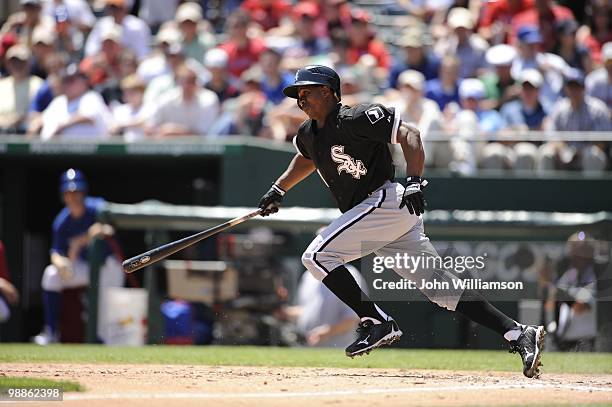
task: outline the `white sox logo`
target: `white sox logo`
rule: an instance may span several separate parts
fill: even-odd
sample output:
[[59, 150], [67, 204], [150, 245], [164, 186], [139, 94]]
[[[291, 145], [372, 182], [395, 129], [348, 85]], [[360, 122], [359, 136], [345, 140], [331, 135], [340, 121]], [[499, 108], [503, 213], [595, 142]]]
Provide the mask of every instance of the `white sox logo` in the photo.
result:
[[344, 146], [340, 145], [335, 145], [331, 147], [331, 157], [333, 161], [339, 164], [337, 168], [338, 174], [344, 171], [352, 176], [356, 179], [360, 179], [362, 175], [366, 175], [367, 171], [361, 160], [356, 160], [349, 155], [344, 153]]

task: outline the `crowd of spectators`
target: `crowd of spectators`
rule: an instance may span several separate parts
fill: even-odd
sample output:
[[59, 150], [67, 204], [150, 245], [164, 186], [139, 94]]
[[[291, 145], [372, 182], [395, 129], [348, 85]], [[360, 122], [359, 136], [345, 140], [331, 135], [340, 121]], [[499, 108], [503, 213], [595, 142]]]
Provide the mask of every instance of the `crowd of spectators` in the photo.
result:
[[[128, 142], [185, 135], [230, 136], [239, 134], [290, 141], [305, 116], [282, 92], [297, 68], [313, 62], [334, 67], [342, 78], [342, 103], [377, 102], [396, 107], [403, 118], [419, 124], [427, 152], [427, 165], [469, 174], [479, 169], [538, 171], [566, 169], [601, 172], [612, 166], [609, 142], [545, 139], [553, 132], [612, 132], [612, 6], [608, 0], [566, 1], [565, 6], [551, 0], [398, 0], [394, 1], [300, 0], [189, 1], [173, 0], [19, 0], [19, 10], [9, 16], [0, 29], [0, 133], [21, 134], [32, 139], [63, 140], [121, 137]], [[478, 134], [499, 135], [499, 141], [472, 140]], [[544, 131], [536, 140], [525, 136], [527, 131]], [[397, 151], [393, 160], [403, 160]]]

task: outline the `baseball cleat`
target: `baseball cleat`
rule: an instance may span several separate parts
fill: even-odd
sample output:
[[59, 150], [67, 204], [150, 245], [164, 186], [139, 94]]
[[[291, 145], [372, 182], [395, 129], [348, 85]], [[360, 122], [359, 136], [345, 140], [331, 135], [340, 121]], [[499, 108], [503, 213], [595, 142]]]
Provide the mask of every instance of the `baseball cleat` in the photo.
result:
[[510, 342], [510, 353], [519, 353], [522, 359], [523, 365], [523, 372], [526, 377], [531, 378], [533, 377], [538, 378], [540, 374], [539, 367], [542, 366], [541, 361], [541, 355], [544, 348], [544, 338], [546, 334], [543, 326], [525, 326], [517, 340]]
[[348, 346], [345, 351], [348, 357], [360, 356], [364, 354], [369, 354], [371, 350], [384, 345], [389, 345], [396, 341], [401, 337], [402, 333], [394, 319], [377, 324], [370, 320], [366, 320], [359, 323], [357, 330], [358, 337], [355, 342]]

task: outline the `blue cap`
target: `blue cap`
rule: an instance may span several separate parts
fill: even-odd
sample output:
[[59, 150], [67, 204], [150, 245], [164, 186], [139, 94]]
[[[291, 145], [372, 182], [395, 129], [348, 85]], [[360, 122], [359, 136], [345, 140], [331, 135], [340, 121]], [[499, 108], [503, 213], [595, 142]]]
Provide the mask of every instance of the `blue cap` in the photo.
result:
[[529, 44], [537, 44], [542, 43], [542, 37], [539, 28], [536, 26], [522, 26], [518, 31], [517, 36], [520, 41]]
[[86, 178], [84, 174], [80, 170], [71, 168], [61, 174], [60, 181], [60, 192], [62, 193], [76, 191], [87, 192], [88, 186]]

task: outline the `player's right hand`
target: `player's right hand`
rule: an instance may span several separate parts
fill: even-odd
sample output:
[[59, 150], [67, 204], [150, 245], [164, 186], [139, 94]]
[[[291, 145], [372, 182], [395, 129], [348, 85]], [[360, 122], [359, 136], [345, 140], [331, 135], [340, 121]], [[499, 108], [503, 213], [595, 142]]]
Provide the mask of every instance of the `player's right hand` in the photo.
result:
[[261, 216], [268, 216], [271, 214], [278, 212], [284, 195], [285, 191], [277, 185], [273, 184], [269, 191], [261, 197], [258, 207], [261, 209]]

